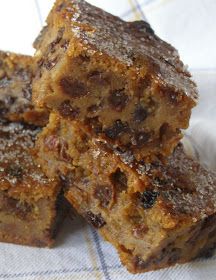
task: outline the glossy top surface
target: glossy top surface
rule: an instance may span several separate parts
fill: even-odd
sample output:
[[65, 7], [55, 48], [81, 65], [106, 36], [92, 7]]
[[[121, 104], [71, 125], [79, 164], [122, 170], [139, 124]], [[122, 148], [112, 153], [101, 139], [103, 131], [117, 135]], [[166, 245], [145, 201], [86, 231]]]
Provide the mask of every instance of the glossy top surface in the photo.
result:
[[130, 154], [122, 154], [116, 151], [116, 155], [120, 156], [121, 160], [134, 169], [143, 177], [148, 179], [149, 189], [159, 193], [161, 197], [162, 205], [172, 214], [177, 215], [181, 214], [191, 216], [194, 220], [203, 218], [216, 212], [216, 173], [210, 171], [201, 166], [199, 163], [188, 157], [185, 153], [181, 144], [180, 143], [172, 155], [168, 158], [166, 164], [159, 161], [150, 164], [146, 164], [143, 162], [137, 162]]
[[32, 57], [21, 55], [17, 55], [12, 53], [0, 52], [0, 115], [3, 116], [13, 114], [21, 114], [27, 110], [32, 108], [31, 101], [32, 90], [31, 86], [31, 82], [33, 74], [32, 66], [33, 62]]
[[46, 177], [39, 167], [35, 164], [34, 159], [32, 152], [36, 136], [40, 130], [36, 127], [20, 123], [8, 123], [0, 120], [0, 190], [7, 190], [13, 195], [19, 198], [27, 196], [32, 199], [36, 200], [42, 196], [48, 196], [54, 192], [56, 188], [54, 183]]
[[54, 25], [64, 26], [66, 32], [81, 41], [89, 56], [97, 52], [101, 52], [101, 55], [106, 54], [116, 59], [129, 67], [133, 65], [138, 73], [143, 66], [147, 67], [149, 73], [156, 82], [165, 86], [169, 86], [175, 91], [186, 95], [194, 100], [197, 98], [197, 94], [195, 84], [191, 81], [190, 76], [180, 59], [178, 53], [173, 47], [156, 36], [149, 24], [143, 21], [131, 22], [126, 22], [98, 8], [97, 8], [82, 0], [57, 0], [55, 5], [51, 13], [48, 18], [48, 24], [53, 21]]

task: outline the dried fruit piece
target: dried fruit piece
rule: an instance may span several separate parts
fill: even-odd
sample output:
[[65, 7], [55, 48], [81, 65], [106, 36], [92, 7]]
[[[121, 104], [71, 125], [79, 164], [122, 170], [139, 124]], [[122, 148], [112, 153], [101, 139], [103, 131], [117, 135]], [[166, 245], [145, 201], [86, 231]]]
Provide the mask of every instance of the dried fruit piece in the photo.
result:
[[111, 92], [109, 97], [108, 100], [108, 101], [111, 106], [111, 108], [119, 112], [121, 112], [126, 106], [128, 101], [128, 97], [125, 93], [124, 89], [120, 90], [118, 90]]
[[24, 202], [17, 200], [13, 198], [6, 197], [6, 195], [5, 195], [3, 204], [4, 203], [3, 207], [6, 212], [15, 214], [17, 217], [23, 220], [25, 220], [27, 216], [32, 210], [32, 206], [26, 202]]
[[70, 105], [70, 101], [68, 100], [64, 101], [59, 107], [58, 110], [62, 117], [68, 118], [72, 120], [76, 118], [77, 118], [77, 115], [78, 117], [80, 111], [78, 107], [74, 108]]
[[94, 132], [96, 135], [102, 132], [102, 126], [100, 122], [97, 117], [93, 118], [89, 118], [86, 120], [86, 124], [91, 126], [91, 128]]
[[148, 116], [148, 112], [146, 108], [140, 105], [138, 105], [135, 110], [134, 112], [134, 116], [133, 117], [135, 122], [140, 123], [144, 121], [147, 117]]
[[95, 187], [94, 194], [95, 198], [99, 200], [101, 205], [101, 206], [106, 207], [108, 206], [112, 198], [113, 192], [112, 190], [112, 186], [110, 185], [98, 185]]
[[58, 62], [58, 57], [54, 57], [54, 58], [49, 60], [49, 59], [45, 62], [43, 63], [45, 64], [43, 64], [45, 68], [49, 71], [53, 68], [55, 67]]
[[99, 71], [95, 70], [95, 71], [90, 72], [87, 77], [90, 82], [95, 84], [96, 86], [100, 85], [98, 86], [104, 86], [109, 85], [109, 80], [108, 76], [103, 73]]
[[81, 81], [74, 80], [68, 77], [65, 77], [60, 80], [60, 86], [64, 94], [68, 95], [73, 98], [79, 98], [84, 96], [88, 94], [88, 91], [84, 83], [80, 82]]
[[123, 133], [128, 131], [128, 127], [127, 123], [124, 123], [120, 120], [116, 120], [113, 125], [112, 127], [105, 129], [105, 135], [111, 139], [115, 139]]
[[133, 138], [132, 143], [134, 146], [141, 147], [145, 145], [149, 140], [151, 136], [150, 133], [146, 132], [138, 132], [138, 134], [137, 132]]
[[62, 39], [65, 29], [66, 28], [60, 28], [58, 31], [56, 39], [50, 43], [49, 48], [48, 48], [51, 53], [53, 53], [56, 46], [57, 45], [59, 44]]
[[102, 214], [95, 214], [90, 211], [88, 211], [85, 216], [88, 222], [92, 225], [97, 228], [99, 228], [103, 227], [106, 223], [101, 215]]
[[139, 196], [139, 200], [141, 204], [141, 205], [144, 209], [148, 209], [154, 206], [154, 205], [156, 201], [158, 196], [159, 196], [159, 192], [158, 192], [151, 190], [147, 190], [145, 191], [141, 194]]
[[8, 176], [14, 178], [14, 177], [18, 179], [21, 179], [23, 175], [23, 172], [22, 167], [15, 164], [11, 164], [11, 165], [7, 167], [5, 171]]
[[123, 172], [118, 168], [115, 172], [110, 175], [110, 179], [112, 183], [115, 187], [116, 190], [120, 192], [127, 189], [127, 177], [124, 172]]

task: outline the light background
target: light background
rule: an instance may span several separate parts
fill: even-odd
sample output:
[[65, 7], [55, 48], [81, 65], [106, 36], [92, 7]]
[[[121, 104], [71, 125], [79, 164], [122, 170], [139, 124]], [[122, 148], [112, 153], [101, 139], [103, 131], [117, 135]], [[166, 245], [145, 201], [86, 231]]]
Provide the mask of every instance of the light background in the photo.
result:
[[[128, 20], [137, 20], [146, 17], [158, 35], [173, 44], [179, 51], [184, 62], [188, 64], [199, 87], [200, 95], [200, 101], [192, 116], [190, 128], [186, 133], [188, 146], [198, 152], [202, 162], [216, 170], [216, 49], [216, 0], [91, 0], [90, 2]], [[114, 249], [107, 243], [100, 239], [95, 230], [86, 225], [80, 218], [76, 218], [72, 221], [67, 220], [64, 225], [57, 241], [57, 246], [53, 249], [36, 249], [8, 244], [0, 244], [0, 279], [18, 279], [22, 280], [35, 279], [39, 280], [48, 279], [116, 280], [124, 279], [143, 280], [170, 280], [174, 279], [179, 280], [184, 279], [197, 280], [202, 279], [211, 280], [216, 279], [216, 256], [208, 260], [201, 260], [172, 268], [134, 276], [128, 273], [120, 263]], [[39, 32], [48, 12], [53, 4], [53, 0], [0, 0], [0, 49], [29, 54], [33, 54], [32, 43]]]

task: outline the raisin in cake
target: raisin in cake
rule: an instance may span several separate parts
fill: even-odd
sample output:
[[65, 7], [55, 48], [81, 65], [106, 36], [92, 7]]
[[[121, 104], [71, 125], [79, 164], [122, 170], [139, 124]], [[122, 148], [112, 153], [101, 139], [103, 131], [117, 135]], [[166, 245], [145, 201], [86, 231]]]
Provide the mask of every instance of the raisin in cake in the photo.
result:
[[4, 242], [41, 247], [44, 247], [53, 245], [57, 230], [60, 225], [68, 207], [63, 196], [60, 183], [52, 179], [48, 179], [39, 167], [34, 162], [34, 156], [31, 151], [34, 145], [34, 142], [39, 129], [29, 125], [14, 122], [9, 123], [1, 120], [0, 123], [0, 242]]
[[52, 114], [48, 125], [39, 136], [37, 142], [37, 151], [38, 161], [48, 177], [55, 176], [61, 180], [65, 187], [65, 196], [77, 211], [92, 225], [97, 228], [103, 237], [115, 246], [123, 263], [130, 272], [137, 273], [162, 268], [179, 263], [183, 263], [198, 257], [212, 253], [216, 243], [216, 174], [207, 170], [186, 155], [181, 144], [177, 147], [172, 155], [164, 162], [158, 160], [151, 163], [146, 163], [142, 160], [138, 162], [131, 153], [125, 153], [118, 149], [114, 149], [97, 139], [92, 139], [88, 131], [78, 123], [74, 121], [69, 122], [56, 114]]
[[195, 107], [197, 96], [196, 87], [184, 65], [181, 61], [177, 52], [172, 46], [158, 38], [149, 25], [145, 21], [131, 22], [126, 22], [100, 9], [93, 6], [82, 0], [57, 0], [47, 19], [47, 23], [35, 43], [36, 76], [33, 83], [33, 102], [39, 108], [55, 109], [64, 117], [71, 120], [76, 119], [84, 123], [93, 136], [101, 139], [126, 151], [131, 150], [137, 159], [145, 157], [150, 159], [155, 155], [169, 155], [181, 137], [181, 129], [187, 128], [192, 107]]

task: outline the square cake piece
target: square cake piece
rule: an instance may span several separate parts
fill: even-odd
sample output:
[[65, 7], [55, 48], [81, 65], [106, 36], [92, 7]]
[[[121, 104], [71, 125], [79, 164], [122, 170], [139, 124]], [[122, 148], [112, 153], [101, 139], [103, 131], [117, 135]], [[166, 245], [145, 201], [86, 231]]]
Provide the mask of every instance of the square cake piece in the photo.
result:
[[1, 120], [0, 123], [0, 242], [4, 242], [41, 247], [51, 246], [54, 242], [58, 226], [66, 214], [67, 204], [63, 196], [60, 183], [54, 180], [47, 178], [39, 167], [34, 162], [34, 157], [31, 151], [34, 145], [35, 138], [39, 130], [35, 127], [19, 123], [9, 123]]
[[192, 107], [196, 104], [197, 94], [195, 84], [191, 81], [190, 76], [180, 59], [175, 49], [155, 35], [149, 24], [143, 21], [133, 22], [126, 22], [100, 9], [93, 6], [82, 0], [57, 0], [47, 19], [47, 23], [35, 43], [36, 76], [33, 82], [33, 102], [39, 108], [54, 109], [67, 119], [77, 119], [87, 126], [93, 136], [119, 147], [123, 150], [131, 150], [137, 159], [157, 155], [169, 155], [181, 137], [181, 129], [187, 128]]
[[163, 268], [172, 265], [189, 261], [197, 257], [211, 255], [216, 244], [216, 174], [204, 169], [201, 165], [190, 158], [185, 154], [182, 145], [177, 146], [172, 155], [164, 163], [158, 160], [151, 163], [136, 160], [131, 154], [123, 153], [117, 149], [112, 149], [99, 140], [93, 140], [79, 123], [66, 121], [57, 115], [52, 113], [49, 124], [39, 136], [36, 145], [40, 164], [48, 176], [58, 175], [65, 186], [67, 198], [78, 212], [92, 225], [97, 228], [104, 238], [114, 245], [118, 252], [122, 262], [131, 273], [138, 273]]
[[22, 55], [6, 52], [0, 51], [0, 117], [7, 119], [11, 121], [24, 121], [31, 124], [40, 125], [45, 125], [47, 121], [48, 117], [48, 113], [40, 109], [36, 110], [31, 102], [32, 90], [33, 66], [33, 58], [29, 56]]

